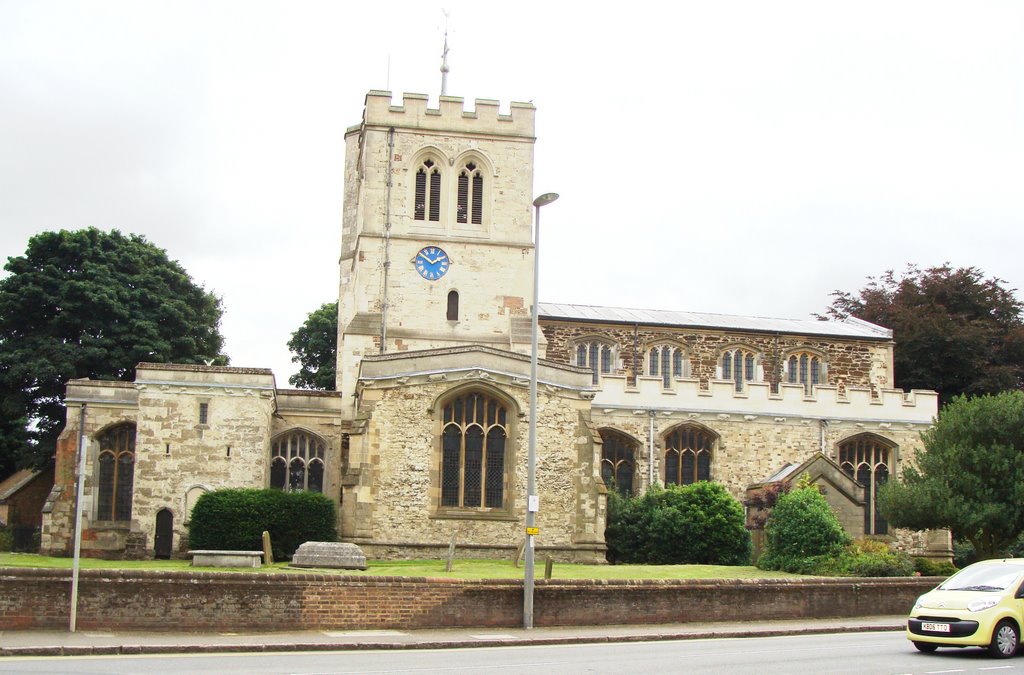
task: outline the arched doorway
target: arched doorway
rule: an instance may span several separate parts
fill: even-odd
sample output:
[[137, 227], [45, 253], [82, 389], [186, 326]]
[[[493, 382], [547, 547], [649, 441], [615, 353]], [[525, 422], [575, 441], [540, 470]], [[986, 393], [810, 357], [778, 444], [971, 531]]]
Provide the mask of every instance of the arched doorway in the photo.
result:
[[156, 514], [156, 526], [154, 544], [154, 556], [158, 559], [169, 559], [172, 557], [173, 541], [173, 514], [169, 509], [163, 508]]

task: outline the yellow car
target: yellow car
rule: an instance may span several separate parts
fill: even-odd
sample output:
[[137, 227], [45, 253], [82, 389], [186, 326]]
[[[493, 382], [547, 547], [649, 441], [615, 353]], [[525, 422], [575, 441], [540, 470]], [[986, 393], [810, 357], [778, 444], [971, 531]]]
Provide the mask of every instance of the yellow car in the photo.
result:
[[980, 562], [966, 567], [949, 578], [935, 589], [918, 598], [909, 616], [907, 627], [907, 636], [918, 650], [932, 653], [939, 647], [956, 647], [977, 646], [986, 647], [991, 655], [1001, 658], [1011, 658], [1018, 650], [1024, 618], [1024, 559], [1000, 559]]

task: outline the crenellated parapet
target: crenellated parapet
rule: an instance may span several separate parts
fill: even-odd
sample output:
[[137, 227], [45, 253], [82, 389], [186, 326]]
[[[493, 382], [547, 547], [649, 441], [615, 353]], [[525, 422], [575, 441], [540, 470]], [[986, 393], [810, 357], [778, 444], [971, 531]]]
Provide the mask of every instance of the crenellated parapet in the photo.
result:
[[393, 105], [391, 91], [371, 90], [366, 97], [363, 123], [367, 126], [413, 128], [443, 132], [463, 131], [467, 133], [493, 134], [534, 138], [535, 107], [532, 103], [510, 102], [510, 114], [499, 113], [500, 101], [489, 99], [474, 99], [474, 110], [465, 110], [463, 97], [440, 96], [438, 109], [428, 107], [428, 95], [404, 92], [401, 105]]
[[809, 397], [801, 384], [781, 384], [777, 393], [772, 393], [770, 383], [745, 382], [743, 391], [736, 391], [734, 381], [712, 380], [708, 389], [702, 388], [699, 379], [676, 378], [670, 388], [664, 388], [662, 379], [657, 377], [639, 377], [635, 386], [628, 386], [626, 376], [603, 376], [600, 388], [594, 399], [594, 408], [625, 407], [665, 410], [675, 409], [691, 411], [726, 412], [733, 414], [782, 417], [810, 417], [822, 419], [857, 419], [925, 424], [931, 423], [937, 414], [938, 398], [935, 391], [880, 389], [875, 396], [869, 387], [847, 387], [842, 390], [834, 386], [816, 385]]

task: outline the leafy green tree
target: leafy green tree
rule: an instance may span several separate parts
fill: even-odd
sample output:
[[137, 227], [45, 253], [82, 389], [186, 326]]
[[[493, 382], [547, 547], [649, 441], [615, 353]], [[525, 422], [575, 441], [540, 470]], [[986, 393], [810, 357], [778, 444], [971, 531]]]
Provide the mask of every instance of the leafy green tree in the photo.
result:
[[323, 390], [335, 390], [336, 352], [338, 334], [338, 302], [324, 304], [318, 309], [310, 313], [301, 327], [293, 333], [288, 345], [289, 349], [293, 354], [291, 361], [301, 365], [300, 371], [289, 378], [289, 383], [299, 388]]
[[816, 486], [808, 483], [780, 496], [768, 518], [765, 528], [766, 542], [765, 551], [756, 564], [763, 569], [779, 569], [787, 571], [808, 573], [819, 565], [815, 560], [808, 564], [806, 560], [827, 556], [835, 557], [841, 555], [845, 546], [850, 542], [835, 513]]
[[892, 480], [879, 491], [879, 506], [891, 525], [917, 530], [948, 528], [957, 536], [970, 541], [980, 559], [996, 557], [1015, 543], [1024, 529], [1024, 392], [1012, 391], [972, 398], [960, 397], [945, 406], [934, 426], [923, 434], [924, 450], [916, 454], [914, 466], [907, 466], [898, 480]]
[[222, 314], [220, 299], [195, 284], [178, 262], [168, 259], [166, 252], [138, 236], [90, 229], [40, 233], [29, 240], [25, 255], [9, 258], [4, 270], [9, 274], [0, 281], [0, 428], [0, 463], [42, 466], [48, 462], [65, 419], [65, 382], [77, 378], [132, 380], [138, 362], [227, 363], [219, 327]]
[[889, 270], [879, 278], [869, 277], [869, 283], [855, 295], [841, 290], [831, 293], [834, 299], [827, 311], [828, 317], [840, 319], [852, 316], [893, 329], [897, 347], [894, 354], [895, 386], [905, 389], [935, 389], [944, 404], [959, 395], [976, 395], [1020, 388], [1024, 382], [1024, 307], [1004, 281], [994, 277], [986, 279], [981, 271], [974, 267], [954, 269], [945, 265], [922, 270], [910, 265], [901, 277]]

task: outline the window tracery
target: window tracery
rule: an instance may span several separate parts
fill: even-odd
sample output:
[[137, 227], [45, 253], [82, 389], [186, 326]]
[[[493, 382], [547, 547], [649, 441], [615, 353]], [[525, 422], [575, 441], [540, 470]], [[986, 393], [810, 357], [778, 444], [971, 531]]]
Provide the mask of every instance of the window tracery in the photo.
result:
[[864, 533], [883, 535], [888, 533], [888, 523], [879, 511], [877, 504], [877, 493], [879, 488], [887, 482], [891, 472], [891, 463], [895, 449], [891, 444], [871, 434], [862, 434], [839, 443], [839, 464], [845, 473], [863, 485], [865, 490], [864, 525]]
[[506, 407], [501, 401], [482, 392], [473, 391], [457, 395], [442, 407], [440, 491], [440, 507], [487, 510], [507, 507], [507, 489], [508, 421]]
[[634, 477], [636, 469], [635, 459], [638, 446], [636, 442], [625, 435], [616, 431], [608, 429], [603, 429], [599, 431], [602, 441], [601, 473], [604, 483], [610, 488], [614, 487], [621, 495], [626, 496], [633, 494]]
[[300, 430], [295, 430], [278, 436], [272, 443], [270, 487], [286, 491], [295, 491], [306, 490], [314, 492], [323, 492], [323, 486], [325, 459], [325, 443], [310, 433]]
[[715, 436], [708, 430], [695, 425], [683, 425], [675, 429], [665, 437], [665, 483], [685, 485], [701, 481], [711, 480], [711, 465]]
[[136, 430], [134, 424], [121, 424], [104, 431], [98, 438], [100, 449], [97, 459], [98, 469], [97, 520], [129, 521], [131, 517], [134, 476]]

